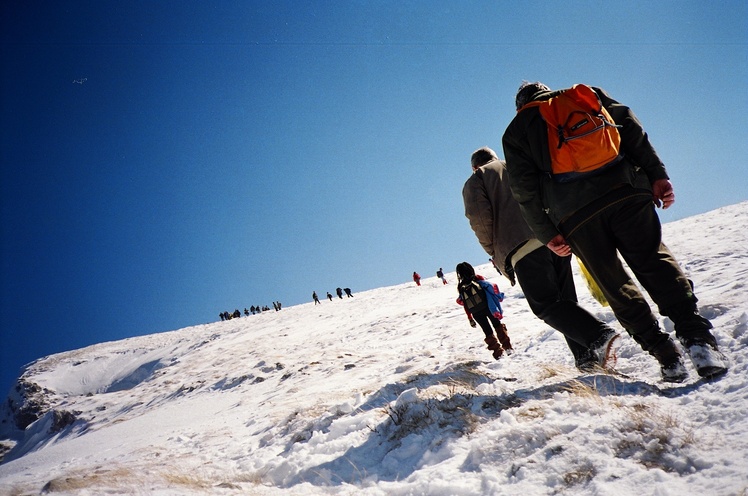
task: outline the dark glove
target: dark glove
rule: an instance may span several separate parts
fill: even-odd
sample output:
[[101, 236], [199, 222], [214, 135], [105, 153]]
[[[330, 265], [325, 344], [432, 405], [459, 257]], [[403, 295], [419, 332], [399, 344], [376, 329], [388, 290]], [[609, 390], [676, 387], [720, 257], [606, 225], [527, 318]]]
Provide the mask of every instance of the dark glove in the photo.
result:
[[477, 324], [476, 323], [474, 319], [470, 318], [469, 321], [469, 322], [471, 326], [471, 327], [475, 328]]

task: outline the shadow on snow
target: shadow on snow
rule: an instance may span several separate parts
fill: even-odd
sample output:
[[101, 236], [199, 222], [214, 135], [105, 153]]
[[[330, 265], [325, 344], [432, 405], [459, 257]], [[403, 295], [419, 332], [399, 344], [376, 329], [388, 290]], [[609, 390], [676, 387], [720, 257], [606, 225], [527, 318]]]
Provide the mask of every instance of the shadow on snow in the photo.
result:
[[[701, 380], [687, 385], [663, 388], [624, 376], [603, 373], [586, 375], [556, 383], [491, 396], [457, 393], [460, 385], [473, 387], [498, 380], [510, 382], [515, 378], [491, 378], [476, 368], [481, 362], [460, 363], [438, 374], [419, 374], [397, 384], [388, 384], [374, 394], [359, 408], [359, 412], [378, 408], [387, 413], [385, 421], [376, 426], [363, 444], [349, 448], [345, 453], [330, 461], [307, 469], [286, 479], [280, 487], [290, 487], [304, 482], [322, 486], [404, 480], [422, 466], [438, 461], [437, 451], [449, 441], [474, 432], [483, 421], [499, 416], [502, 411], [519, 407], [530, 401], [551, 399], [555, 394], [578, 390], [585, 387], [595, 391], [599, 396], [641, 396], [656, 395], [673, 398], [688, 394], [707, 381]], [[404, 391], [414, 388], [424, 390], [437, 385], [453, 386], [446, 397], [418, 397], [414, 401], [393, 403]], [[335, 420], [328, 419], [325, 429]]]

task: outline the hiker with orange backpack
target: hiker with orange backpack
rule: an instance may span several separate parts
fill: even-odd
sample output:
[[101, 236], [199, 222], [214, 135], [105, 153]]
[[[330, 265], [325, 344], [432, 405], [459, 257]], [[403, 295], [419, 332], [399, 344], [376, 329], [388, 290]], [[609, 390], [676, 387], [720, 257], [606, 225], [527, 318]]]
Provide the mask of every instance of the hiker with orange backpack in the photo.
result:
[[648, 304], [618, 258], [619, 253], [659, 308], [660, 313], [673, 321], [676, 334], [700, 376], [713, 377], [727, 372], [728, 364], [711, 332], [712, 324], [699, 314], [693, 289], [671, 252], [662, 242], [660, 222], [654, 206], [669, 208], [676, 199], [667, 172], [635, 114], [626, 106], [613, 99], [603, 89], [580, 85], [555, 92], [541, 82], [523, 82], [515, 97], [517, 114], [506, 129], [502, 141], [512, 193], [520, 205], [523, 216], [539, 240], [560, 256], [577, 255], [599, 286], [618, 320], [635, 341], [658, 360], [663, 381], [683, 382], [688, 376], [680, 351], [669, 334], [662, 331]]

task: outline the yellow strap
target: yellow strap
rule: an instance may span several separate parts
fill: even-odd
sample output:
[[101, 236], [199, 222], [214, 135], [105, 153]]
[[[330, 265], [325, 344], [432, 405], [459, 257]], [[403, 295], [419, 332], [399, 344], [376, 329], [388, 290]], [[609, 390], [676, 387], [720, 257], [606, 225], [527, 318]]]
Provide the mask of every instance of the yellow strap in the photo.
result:
[[577, 259], [580, 269], [581, 273], [585, 280], [587, 286], [592, 296], [603, 306], [609, 306], [609, 304], [599, 287], [586, 268], [581, 260], [577, 257], [574, 257]]

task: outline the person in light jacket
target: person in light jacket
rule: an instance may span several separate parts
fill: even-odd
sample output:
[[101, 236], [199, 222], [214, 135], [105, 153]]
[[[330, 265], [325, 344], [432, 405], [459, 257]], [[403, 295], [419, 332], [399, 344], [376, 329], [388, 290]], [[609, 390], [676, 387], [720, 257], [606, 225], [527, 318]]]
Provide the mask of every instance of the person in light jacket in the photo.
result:
[[465, 183], [462, 192], [466, 217], [480, 244], [493, 261], [494, 267], [514, 285], [518, 280], [531, 311], [547, 324], [563, 334], [574, 357], [575, 365], [581, 370], [587, 370], [597, 367], [611, 367], [615, 365], [615, 346], [619, 341], [617, 332], [578, 305], [570, 259], [556, 255], [538, 240], [522, 216], [519, 205], [512, 195], [504, 163], [491, 148], [482, 147], [471, 154], [472, 174]]

